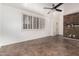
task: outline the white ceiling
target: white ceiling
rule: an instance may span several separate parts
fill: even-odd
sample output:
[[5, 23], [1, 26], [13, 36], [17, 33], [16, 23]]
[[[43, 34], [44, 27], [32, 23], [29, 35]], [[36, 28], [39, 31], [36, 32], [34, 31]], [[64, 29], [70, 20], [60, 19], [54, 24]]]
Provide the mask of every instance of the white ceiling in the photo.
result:
[[72, 13], [79, 12], [79, 3], [65, 3], [64, 6], [64, 15], [71, 14]]
[[[45, 7], [51, 7], [53, 3], [7, 3], [4, 5], [7, 5], [18, 8], [31, 11], [42, 15], [49, 15], [46, 13], [49, 13], [47, 12], [51, 10], [47, 9], [42, 9]], [[71, 14], [69, 13], [79, 12], [79, 3], [64, 3], [63, 5], [58, 8], [64, 10], [64, 15]], [[55, 5], [59, 3], [54, 3]], [[64, 9], [61, 7], [64, 6]], [[55, 12], [55, 11], [54, 10], [54, 12]]]
[[[13, 6], [14, 7], [26, 10], [30, 10], [30, 11], [38, 13], [43, 15], [47, 15], [48, 11], [51, 11], [48, 9], [44, 9], [44, 7], [52, 7], [52, 3], [6, 3], [5, 5]], [[58, 3], [53, 3], [56, 5]]]

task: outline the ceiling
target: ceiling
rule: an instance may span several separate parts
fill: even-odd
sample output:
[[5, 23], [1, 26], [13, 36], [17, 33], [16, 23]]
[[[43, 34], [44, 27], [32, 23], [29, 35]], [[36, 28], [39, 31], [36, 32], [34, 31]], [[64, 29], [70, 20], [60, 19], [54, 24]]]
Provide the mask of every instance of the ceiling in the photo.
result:
[[64, 15], [71, 14], [72, 13], [79, 12], [79, 3], [65, 3], [64, 6]]
[[[30, 11], [38, 13], [43, 15], [47, 15], [47, 14], [49, 10], [47, 9], [42, 9], [45, 7], [52, 7], [52, 5], [53, 3], [9, 3], [5, 3], [5, 5], [7, 5], [18, 8], [26, 10], [30, 10]], [[55, 3], [54, 2], [55, 5], [59, 3]]]
[[[52, 5], [53, 3], [5, 3], [3, 4], [7, 5], [18, 8], [31, 11], [35, 13], [37, 13], [43, 15], [49, 15], [46, 13], [49, 13], [47, 12], [51, 10], [46, 9], [42, 9], [45, 7], [52, 7]], [[63, 5], [59, 7], [60, 10], [61, 8], [64, 12], [64, 15], [71, 14], [69, 13], [79, 12], [79, 3], [64, 3]], [[55, 3], [53, 4], [57, 5], [59, 3]], [[55, 12], [53, 9], [52, 13], [54, 11]], [[63, 6], [64, 8], [61, 7]]]

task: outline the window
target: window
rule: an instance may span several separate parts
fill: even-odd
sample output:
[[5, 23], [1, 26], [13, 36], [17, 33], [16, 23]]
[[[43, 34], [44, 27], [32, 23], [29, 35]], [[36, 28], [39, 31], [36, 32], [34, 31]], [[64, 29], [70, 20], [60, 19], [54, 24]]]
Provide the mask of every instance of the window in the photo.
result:
[[24, 15], [23, 16], [23, 29], [43, 29], [45, 25], [45, 21], [44, 23], [45, 20], [42, 18], [32, 16]]

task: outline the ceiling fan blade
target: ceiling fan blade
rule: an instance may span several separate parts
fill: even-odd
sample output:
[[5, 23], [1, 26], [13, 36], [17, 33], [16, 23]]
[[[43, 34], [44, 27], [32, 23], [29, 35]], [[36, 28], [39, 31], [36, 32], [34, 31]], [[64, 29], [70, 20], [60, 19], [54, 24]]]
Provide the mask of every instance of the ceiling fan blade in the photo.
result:
[[49, 8], [45, 7], [44, 9], [51, 9], [53, 8]]
[[62, 5], [64, 3], [60, 3], [53, 8], [55, 9]]
[[58, 9], [55, 10], [61, 12], [63, 11], [59, 9]]

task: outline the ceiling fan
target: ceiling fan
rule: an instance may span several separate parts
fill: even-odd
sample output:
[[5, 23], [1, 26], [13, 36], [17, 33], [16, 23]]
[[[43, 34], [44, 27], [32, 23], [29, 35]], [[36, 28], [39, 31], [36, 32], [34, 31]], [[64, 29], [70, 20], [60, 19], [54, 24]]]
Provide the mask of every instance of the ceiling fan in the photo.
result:
[[[58, 3], [57, 5], [53, 4], [52, 3], [52, 8], [44, 7], [44, 9], [57, 10], [55, 11], [61, 12], [63, 11], [57, 8], [63, 4], [64, 3]], [[48, 12], [48, 13], [49, 14], [51, 11]]]

